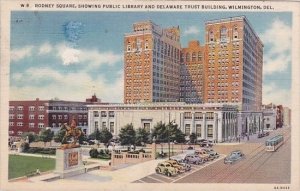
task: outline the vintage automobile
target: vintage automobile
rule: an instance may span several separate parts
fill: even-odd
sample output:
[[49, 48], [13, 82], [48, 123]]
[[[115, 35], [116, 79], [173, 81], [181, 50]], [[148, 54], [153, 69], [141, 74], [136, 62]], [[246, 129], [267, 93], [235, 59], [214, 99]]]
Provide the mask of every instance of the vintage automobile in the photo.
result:
[[184, 162], [189, 163], [196, 164], [198, 165], [203, 163], [203, 160], [196, 154], [187, 154], [184, 160]]
[[205, 161], [209, 161], [214, 159], [214, 157], [209, 154], [205, 151], [201, 149], [202, 150], [196, 150], [195, 153], [196, 154]]
[[202, 147], [212, 147], [213, 145], [212, 141], [210, 141], [205, 139], [201, 139], [197, 141], [197, 144], [201, 145], [199, 146]]
[[224, 164], [229, 164], [227, 163], [232, 164], [233, 164], [233, 163], [242, 159], [246, 157], [245, 156], [240, 150], [235, 150], [237, 151], [232, 151], [228, 156], [224, 158]]
[[168, 160], [164, 162], [172, 164], [173, 167], [177, 168], [179, 173], [182, 173], [190, 170], [191, 169], [191, 165], [184, 163], [180, 163], [175, 160], [174, 160], [170, 159], [172, 160]]
[[219, 158], [219, 153], [217, 153], [217, 152], [210, 148], [203, 148], [200, 150], [202, 150], [206, 151], [209, 155], [215, 159], [215, 158]]
[[163, 174], [167, 176], [173, 176], [178, 174], [179, 172], [177, 168], [173, 166], [172, 165], [172, 164], [165, 162], [161, 162], [163, 163], [158, 163], [157, 167], [155, 169], [156, 173], [161, 174]]

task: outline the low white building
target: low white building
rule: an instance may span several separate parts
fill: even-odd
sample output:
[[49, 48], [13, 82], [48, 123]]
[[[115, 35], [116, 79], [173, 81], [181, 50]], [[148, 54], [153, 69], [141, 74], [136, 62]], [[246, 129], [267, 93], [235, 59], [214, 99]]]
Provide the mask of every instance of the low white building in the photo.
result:
[[161, 102], [157, 103], [122, 104], [106, 104], [88, 105], [88, 132], [92, 133], [97, 129], [108, 128], [111, 133], [116, 136], [125, 125], [132, 124], [134, 128], [144, 128], [151, 132], [155, 125], [159, 122], [167, 123], [172, 121], [176, 123], [181, 130], [188, 136], [192, 133], [195, 133], [199, 139], [207, 139], [220, 142], [228, 140], [228, 138], [233, 138], [238, 136], [242, 132], [238, 132], [237, 121], [237, 115], [238, 111], [236, 106], [223, 104], [188, 104], [181, 102]]

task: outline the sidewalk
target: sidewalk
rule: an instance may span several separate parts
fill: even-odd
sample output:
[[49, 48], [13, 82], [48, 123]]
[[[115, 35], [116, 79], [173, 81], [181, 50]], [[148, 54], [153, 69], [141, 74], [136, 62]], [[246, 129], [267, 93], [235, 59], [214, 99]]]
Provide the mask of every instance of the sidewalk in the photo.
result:
[[21, 153], [14, 151], [9, 151], [9, 154], [14, 155], [29, 156], [35, 157], [46, 158], [54, 158], [55, 160], [56, 156], [54, 155], [39, 154], [25, 153]]

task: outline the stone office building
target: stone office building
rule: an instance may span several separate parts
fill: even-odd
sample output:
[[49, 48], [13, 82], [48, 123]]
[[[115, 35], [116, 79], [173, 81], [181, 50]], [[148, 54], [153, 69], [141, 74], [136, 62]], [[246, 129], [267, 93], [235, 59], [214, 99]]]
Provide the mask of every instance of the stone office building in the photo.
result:
[[89, 132], [94, 132], [96, 128], [100, 129], [107, 128], [115, 136], [117, 136], [123, 127], [128, 124], [132, 124], [135, 129], [144, 128], [148, 131], [151, 132], [155, 125], [160, 122], [167, 123], [170, 121], [175, 122], [181, 130], [181, 131], [185, 133], [187, 137], [192, 133], [196, 134], [198, 139], [207, 139], [220, 142], [225, 141], [229, 138], [237, 137], [240, 133], [237, 127], [237, 110], [236, 106], [221, 104], [188, 104], [181, 102], [158, 103], [125, 104], [88, 105], [88, 114]]

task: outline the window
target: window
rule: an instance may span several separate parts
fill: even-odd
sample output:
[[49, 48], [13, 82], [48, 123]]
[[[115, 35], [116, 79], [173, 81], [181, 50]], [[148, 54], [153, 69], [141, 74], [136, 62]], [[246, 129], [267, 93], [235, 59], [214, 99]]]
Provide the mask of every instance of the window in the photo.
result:
[[194, 51], [192, 54], [192, 60], [193, 62], [196, 61], [196, 53]]
[[20, 127], [23, 126], [23, 122], [18, 122], [17, 125], [18, 126]]
[[14, 122], [9, 122], [9, 126], [14, 126]]
[[34, 123], [29, 123], [29, 128], [34, 128]]
[[107, 122], [102, 122], [102, 129], [107, 128], [106, 123]]
[[44, 111], [44, 106], [39, 106], [38, 109], [39, 107], [39, 111]]
[[99, 117], [99, 112], [97, 111], [92, 112], [94, 113], [94, 117]]
[[44, 128], [44, 123], [38, 123], [38, 128]]
[[67, 120], [68, 119], [68, 115], [64, 115], [64, 119]]
[[44, 120], [44, 115], [39, 115], [38, 118], [40, 120]]
[[233, 31], [233, 39], [238, 39], [238, 28], [235, 24]]
[[196, 135], [197, 137], [201, 137], [201, 124], [196, 124]]
[[185, 127], [185, 134], [186, 136], [190, 135], [190, 124], [186, 124]]
[[9, 111], [14, 111], [15, 107], [13, 106], [9, 106]]
[[107, 115], [106, 111], [101, 111], [101, 117], [107, 117]]
[[198, 61], [202, 61], [202, 52], [198, 52]]
[[87, 119], [87, 115], [82, 116], [85, 118], [83, 119]]
[[144, 129], [148, 132], [150, 132], [150, 123], [144, 123], [143, 126], [144, 124]]
[[199, 112], [195, 112], [195, 119], [203, 119], [203, 113]]
[[213, 125], [207, 125], [207, 137], [209, 138], [213, 138]]
[[52, 119], [55, 120], [56, 120], [56, 115], [52, 115]]
[[56, 127], [56, 123], [52, 123], [52, 127], [55, 128]]
[[212, 42], [214, 41], [214, 34], [212, 30], [209, 32], [209, 41]]
[[58, 115], [58, 119], [62, 120], [60, 119], [62, 119], [62, 115]]
[[14, 114], [9, 114], [9, 119], [14, 119]]
[[214, 113], [212, 112], [207, 112], [206, 115], [206, 119], [209, 120], [213, 120], [214, 118]]
[[22, 131], [18, 131], [17, 133], [19, 136], [23, 134], [23, 132]]
[[184, 119], [192, 119], [192, 116], [191, 112], [185, 112], [184, 115]]
[[78, 115], [78, 119], [81, 120], [82, 119], [82, 115]]
[[23, 119], [23, 114], [18, 114], [17, 117], [17, 119]]
[[23, 106], [18, 106], [17, 109], [18, 107], [18, 111], [23, 111]]
[[109, 117], [114, 117], [114, 111], [109, 111]]
[[190, 60], [190, 54], [188, 53], [186, 53], [186, 62], [189, 62]]
[[110, 122], [110, 132], [113, 133], [114, 133], [114, 122]]
[[29, 111], [35, 111], [35, 107], [34, 106], [30, 106], [29, 109]]
[[222, 27], [220, 31], [220, 41], [222, 42], [226, 42], [227, 40], [227, 28], [226, 27]]
[[97, 128], [98, 129], [99, 128], [99, 124], [98, 121], [95, 121], [95, 130]]

